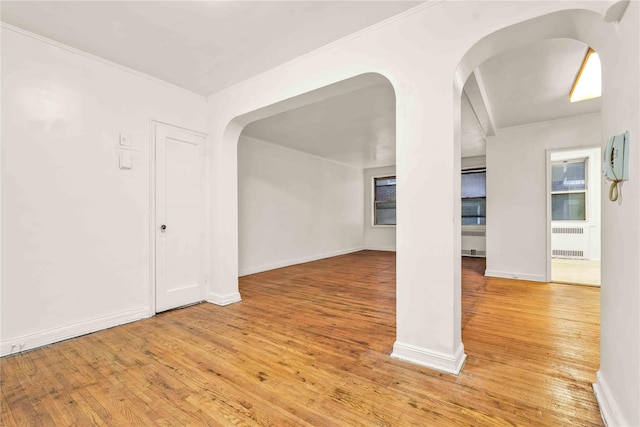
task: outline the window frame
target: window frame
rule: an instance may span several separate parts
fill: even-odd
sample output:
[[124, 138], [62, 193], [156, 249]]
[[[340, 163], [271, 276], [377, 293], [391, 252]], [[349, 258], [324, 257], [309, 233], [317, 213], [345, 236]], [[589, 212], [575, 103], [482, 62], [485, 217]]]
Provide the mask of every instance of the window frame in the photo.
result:
[[371, 227], [376, 228], [395, 228], [397, 225], [397, 215], [396, 218], [396, 224], [377, 224], [377, 211], [376, 207], [378, 203], [396, 203], [396, 216], [397, 214], [397, 194], [396, 196], [396, 200], [388, 200], [380, 201], [376, 200], [376, 181], [380, 179], [396, 179], [396, 192], [397, 190], [397, 178], [395, 174], [391, 175], [377, 175], [372, 177], [371, 182], [371, 201], [372, 199], [371, 207], [372, 211], [371, 218]]
[[[487, 167], [469, 167], [471, 168], [461, 169], [461, 194], [462, 192], [462, 175], [466, 174], [475, 173], [485, 173], [485, 197], [464, 197], [460, 196], [461, 204], [460, 216], [461, 222], [461, 227], [479, 227], [483, 228], [486, 227], [486, 221], [487, 217], [486, 212], [486, 198], [487, 200], [486, 192], [486, 177]], [[485, 213], [484, 217], [472, 217], [475, 218], [484, 218], [484, 224], [462, 224], [463, 219], [462, 210], [462, 200], [473, 200], [475, 199], [484, 199], [485, 203]]]
[[[553, 165], [560, 165], [566, 163], [578, 163], [582, 162], [584, 166], [584, 170], [585, 182], [584, 189], [578, 190], [574, 190], [552, 191], [553, 181], [551, 177], [549, 184], [551, 187], [549, 189], [551, 208], [551, 222], [575, 222], [584, 223], [589, 222], [589, 190], [589, 157], [579, 157], [575, 158], [555, 161], [551, 162], [551, 176], [553, 173]], [[584, 219], [553, 219], [553, 196], [559, 194], [578, 194], [580, 193], [584, 193]]]

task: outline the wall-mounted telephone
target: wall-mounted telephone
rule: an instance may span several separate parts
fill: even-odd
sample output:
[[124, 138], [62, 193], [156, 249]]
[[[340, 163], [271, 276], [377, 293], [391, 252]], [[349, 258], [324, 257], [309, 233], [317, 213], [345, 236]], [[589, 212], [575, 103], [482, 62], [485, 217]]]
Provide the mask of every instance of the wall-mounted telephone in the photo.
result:
[[606, 145], [604, 153], [603, 171], [605, 176], [608, 180], [612, 181], [609, 192], [609, 197], [612, 202], [618, 200], [618, 183], [624, 180], [628, 180], [629, 155], [630, 135], [629, 130], [624, 133], [610, 137]]

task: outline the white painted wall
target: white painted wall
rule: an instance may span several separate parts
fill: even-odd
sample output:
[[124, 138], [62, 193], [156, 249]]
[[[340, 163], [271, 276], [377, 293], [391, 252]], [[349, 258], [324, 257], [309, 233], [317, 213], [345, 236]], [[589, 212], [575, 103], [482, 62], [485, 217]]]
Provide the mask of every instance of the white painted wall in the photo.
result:
[[603, 101], [602, 106], [603, 136], [600, 140], [603, 151], [607, 137], [629, 130], [631, 135], [629, 178], [621, 187], [621, 197], [618, 202], [609, 202], [608, 197], [608, 184], [602, 188], [602, 237], [601, 338], [600, 367], [595, 388], [599, 403], [609, 426], [640, 426], [640, 261], [640, 177], [640, 62], [640, 2], [631, 1], [623, 18], [615, 27], [616, 31], [604, 49], [599, 50], [603, 66]]
[[325, 159], [255, 139], [242, 136], [238, 148], [238, 195], [239, 275], [244, 275], [356, 251], [363, 249], [363, 178], [361, 169], [348, 166]]
[[472, 157], [463, 157], [461, 160], [461, 169], [463, 170], [465, 169], [484, 168], [486, 167], [486, 156], [474, 156]]
[[375, 250], [392, 251], [396, 251], [396, 226], [373, 226], [373, 177], [391, 176], [395, 175], [396, 171], [395, 165], [390, 167], [372, 168], [364, 170], [364, 244], [366, 249]]
[[[204, 99], [169, 85], [82, 54], [69, 48], [2, 27], [2, 277], [1, 344], [2, 354], [34, 347], [150, 315], [149, 172], [149, 131], [152, 118], [198, 130], [205, 130]], [[118, 155], [127, 152], [133, 157], [133, 169], [119, 170]], [[132, 142], [130, 149], [118, 148], [119, 132], [127, 132]]]
[[487, 138], [487, 276], [514, 278], [546, 282], [547, 268], [547, 193], [546, 166], [547, 150], [599, 145], [601, 138], [601, 115], [595, 114], [498, 130], [496, 135]]

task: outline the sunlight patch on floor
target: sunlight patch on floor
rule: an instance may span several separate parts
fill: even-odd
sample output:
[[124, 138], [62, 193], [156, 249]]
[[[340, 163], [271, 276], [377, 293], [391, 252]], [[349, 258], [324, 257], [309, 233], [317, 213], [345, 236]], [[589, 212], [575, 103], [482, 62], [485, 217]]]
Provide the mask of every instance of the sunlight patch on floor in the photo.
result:
[[600, 286], [600, 261], [588, 260], [560, 259], [552, 259], [552, 282], [561, 283], [579, 284], [583, 285]]

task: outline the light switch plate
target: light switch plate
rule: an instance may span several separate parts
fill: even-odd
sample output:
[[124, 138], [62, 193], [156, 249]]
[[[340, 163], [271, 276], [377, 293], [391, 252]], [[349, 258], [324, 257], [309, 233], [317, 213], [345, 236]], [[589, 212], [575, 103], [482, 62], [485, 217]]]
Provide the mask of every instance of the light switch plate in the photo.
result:
[[122, 132], [119, 135], [119, 145], [122, 146], [130, 147], [131, 145], [131, 137], [129, 134]]
[[129, 153], [119, 154], [119, 165], [120, 169], [125, 169], [123, 170], [132, 169], [132, 157]]

